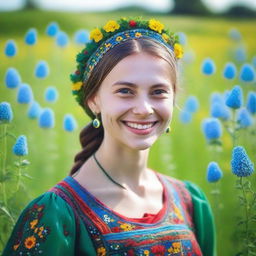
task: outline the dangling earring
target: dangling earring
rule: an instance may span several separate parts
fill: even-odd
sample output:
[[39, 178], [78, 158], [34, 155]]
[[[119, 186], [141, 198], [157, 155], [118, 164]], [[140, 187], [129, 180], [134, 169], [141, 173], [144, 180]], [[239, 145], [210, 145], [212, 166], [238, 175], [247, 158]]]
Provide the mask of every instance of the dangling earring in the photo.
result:
[[170, 133], [171, 129], [170, 126], [168, 126], [165, 131], [166, 133]]
[[94, 128], [99, 128], [101, 124], [100, 120], [97, 118], [97, 115], [95, 115], [95, 119], [93, 120], [92, 124]]

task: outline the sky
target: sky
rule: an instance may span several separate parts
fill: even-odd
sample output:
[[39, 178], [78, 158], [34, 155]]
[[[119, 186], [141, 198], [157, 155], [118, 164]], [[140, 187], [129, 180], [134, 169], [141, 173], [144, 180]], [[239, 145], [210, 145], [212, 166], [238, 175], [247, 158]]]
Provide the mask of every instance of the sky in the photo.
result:
[[[148, 8], [148, 9], [163, 12], [172, 8], [172, 0], [35, 0], [38, 2], [39, 6], [45, 9], [67, 11], [67, 10], [78, 11], [99, 11], [110, 10], [115, 8], [122, 7], [133, 4], [139, 5]], [[246, 4], [255, 10], [256, 10], [256, 0], [202, 0], [209, 8], [216, 12], [224, 11], [229, 8], [232, 4], [237, 4], [239, 3]], [[0, 10], [13, 10], [21, 8], [25, 0], [0, 0]]]

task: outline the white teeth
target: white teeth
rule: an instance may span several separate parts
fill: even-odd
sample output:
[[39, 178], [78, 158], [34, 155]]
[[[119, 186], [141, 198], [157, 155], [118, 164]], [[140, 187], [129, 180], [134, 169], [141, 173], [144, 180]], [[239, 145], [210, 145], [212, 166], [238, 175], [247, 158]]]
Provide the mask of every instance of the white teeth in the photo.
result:
[[130, 127], [137, 129], [143, 130], [144, 129], [148, 129], [150, 128], [155, 124], [153, 123], [145, 125], [135, 123], [127, 122], [125, 123]]

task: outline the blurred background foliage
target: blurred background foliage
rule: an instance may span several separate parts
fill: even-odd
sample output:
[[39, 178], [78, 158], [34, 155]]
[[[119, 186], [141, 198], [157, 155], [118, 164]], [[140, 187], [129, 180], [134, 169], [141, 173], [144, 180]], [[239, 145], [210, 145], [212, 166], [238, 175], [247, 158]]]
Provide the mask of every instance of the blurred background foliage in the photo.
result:
[[[0, 90], [0, 102], [6, 101], [11, 103], [14, 114], [14, 119], [9, 128], [12, 133], [26, 135], [28, 139], [29, 154], [27, 158], [31, 163], [28, 170], [33, 179], [24, 179], [18, 194], [9, 198], [17, 218], [21, 210], [31, 199], [46, 191], [68, 174], [73, 163], [74, 155], [80, 150], [79, 139], [79, 131], [89, 122], [88, 118], [76, 103], [71, 94], [71, 83], [68, 75], [75, 70], [75, 56], [83, 47], [74, 43], [73, 36], [78, 29], [93, 29], [97, 24], [101, 25], [110, 19], [117, 19], [121, 16], [142, 16], [148, 18], [152, 17], [152, 13], [136, 7], [131, 7], [117, 11], [92, 13], [69, 13], [44, 11], [37, 8], [34, 1], [28, 1], [25, 10], [0, 14], [0, 75], [1, 79]], [[177, 4], [172, 15], [153, 13], [154, 17], [162, 22], [173, 31], [185, 33], [185, 39], [184, 49], [187, 54], [180, 68], [179, 91], [170, 134], [163, 135], [155, 144], [150, 152], [149, 166], [153, 169], [179, 179], [193, 181], [201, 187], [208, 197], [213, 206], [216, 217], [218, 244], [218, 255], [234, 255], [238, 252], [237, 243], [238, 236], [236, 226], [239, 212], [237, 192], [235, 186], [236, 177], [232, 176], [230, 164], [232, 147], [232, 140], [225, 130], [221, 139], [222, 147], [210, 147], [207, 143], [202, 132], [201, 125], [202, 120], [210, 116], [210, 97], [212, 93], [217, 91], [223, 93], [238, 84], [242, 86], [245, 97], [250, 90], [255, 91], [255, 83], [245, 83], [239, 80], [238, 76], [232, 80], [228, 80], [223, 77], [223, 69], [225, 64], [230, 61], [234, 62], [238, 71], [245, 62], [251, 63], [253, 58], [256, 54], [256, 19], [246, 17], [242, 20], [212, 14], [201, 16], [197, 14], [185, 11], [181, 12]], [[52, 108], [55, 114], [55, 127], [51, 129], [43, 129], [38, 126], [38, 121], [29, 119], [27, 115], [28, 105], [16, 103], [17, 90], [6, 88], [4, 80], [5, 74], [9, 67], [15, 67], [19, 72], [24, 83], [28, 83], [32, 88], [35, 98], [43, 108], [48, 107]], [[223, 177], [218, 184], [220, 191], [219, 202], [217, 206], [211, 191], [215, 189], [215, 184], [208, 183], [206, 179], [206, 169], [209, 161], [217, 161], [223, 172]], [[46, 26], [53, 21], [57, 22], [61, 30], [66, 32], [70, 38], [67, 46], [62, 48], [56, 45], [54, 39], [46, 35]], [[189, 95], [195, 95], [199, 103], [199, 109], [193, 115], [191, 121], [185, 123], [180, 120], [180, 114], [186, 100]], [[255, 163], [255, 146], [247, 131], [241, 131], [238, 140], [238, 145], [242, 145], [247, 149], [247, 153]], [[39, 60], [44, 60], [48, 62], [50, 73], [46, 79], [38, 79], [34, 74], [35, 67]], [[74, 114], [78, 124], [78, 129], [71, 133], [63, 129], [63, 116], [68, 113]], [[216, 66], [216, 72], [210, 76], [204, 75], [201, 71], [202, 61], [208, 57], [212, 58]], [[5, 44], [8, 39], [14, 39], [18, 47], [17, 55], [12, 58], [6, 57], [4, 53]], [[55, 86], [59, 92], [59, 97], [56, 103], [45, 102], [44, 91], [49, 86]], [[24, 40], [25, 33], [32, 27], [38, 31], [38, 42], [33, 46], [25, 45]], [[10, 151], [14, 142], [8, 138], [8, 163], [14, 162], [15, 158]], [[230, 37], [230, 31], [235, 28], [240, 33], [241, 38], [237, 40]], [[6, 233], [2, 238], [2, 242], [6, 241], [11, 228], [9, 224], [4, 229]], [[242, 60], [236, 58], [236, 53], [240, 48], [244, 53]], [[206, 8], [199, 1], [193, 1], [201, 6], [205, 15]], [[8, 188], [10, 195], [13, 188], [10, 181]], [[2, 230], [4, 225], [4, 218], [0, 221]], [[255, 185], [255, 175], [251, 179]]]

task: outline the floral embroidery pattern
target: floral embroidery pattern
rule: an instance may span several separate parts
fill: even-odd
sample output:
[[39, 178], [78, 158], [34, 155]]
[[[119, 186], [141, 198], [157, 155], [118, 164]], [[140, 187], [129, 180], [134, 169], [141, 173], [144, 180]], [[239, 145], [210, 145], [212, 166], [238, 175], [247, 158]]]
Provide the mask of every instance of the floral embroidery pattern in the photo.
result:
[[23, 252], [27, 255], [37, 255], [43, 253], [43, 252], [40, 248], [41, 243], [43, 243], [50, 232], [50, 228], [43, 225], [40, 221], [42, 217], [45, 206], [43, 205], [34, 204], [32, 207], [28, 208], [24, 215], [19, 227], [15, 240], [13, 247], [12, 247], [15, 252], [19, 252], [21, 256]]

